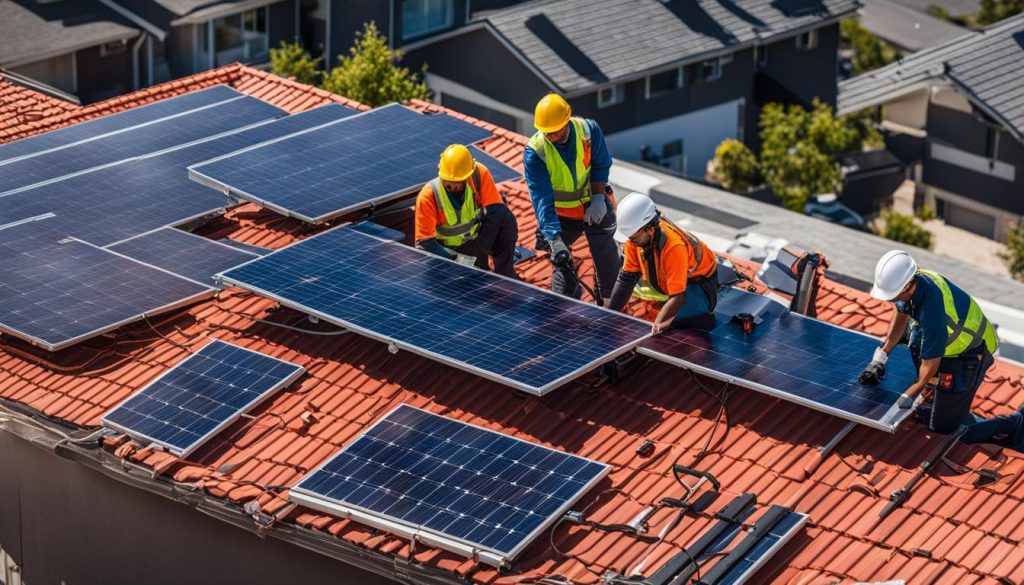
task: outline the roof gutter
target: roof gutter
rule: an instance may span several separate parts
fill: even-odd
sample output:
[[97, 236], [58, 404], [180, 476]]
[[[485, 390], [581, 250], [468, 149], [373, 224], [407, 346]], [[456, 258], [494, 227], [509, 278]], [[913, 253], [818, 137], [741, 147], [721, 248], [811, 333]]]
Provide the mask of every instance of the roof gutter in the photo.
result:
[[101, 3], [139, 26], [162, 42], [165, 40], [167, 32], [163, 30], [124, 7], [113, 0], [99, 0]]
[[467, 581], [454, 574], [364, 548], [322, 532], [289, 523], [258, 524], [251, 515], [240, 506], [192, 489], [186, 485], [161, 478], [154, 478], [152, 470], [117, 457], [97, 447], [90, 448], [74, 443], [59, 426], [28, 407], [0, 398], [0, 430], [7, 431], [47, 451], [90, 468], [124, 484], [186, 505], [221, 521], [261, 537], [270, 536], [333, 559], [408, 585], [465, 585]]

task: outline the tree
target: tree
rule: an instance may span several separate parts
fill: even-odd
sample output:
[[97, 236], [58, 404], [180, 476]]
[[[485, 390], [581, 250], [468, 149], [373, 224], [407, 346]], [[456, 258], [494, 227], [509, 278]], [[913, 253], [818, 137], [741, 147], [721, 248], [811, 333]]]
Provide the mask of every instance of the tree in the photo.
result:
[[320, 65], [323, 57], [314, 58], [298, 43], [289, 43], [282, 41], [280, 47], [270, 49], [271, 72], [282, 77], [292, 78], [300, 83], [315, 85], [321, 76]]
[[811, 111], [797, 105], [784, 106], [773, 103], [763, 107], [759, 123], [762, 145], [760, 168], [765, 181], [787, 209], [802, 212], [811, 195], [838, 191], [841, 177], [838, 161], [838, 155], [860, 149], [861, 137], [857, 127], [844, 118], [836, 118], [828, 105], [815, 100]]
[[325, 76], [322, 88], [373, 107], [396, 101], [402, 101], [414, 98], [427, 99], [430, 91], [418, 75], [397, 64], [403, 54], [399, 51], [390, 49], [384, 36], [380, 34], [374, 22], [368, 22], [357, 35], [355, 43], [347, 56], [339, 56], [339, 65]]
[[714, 177], [725, 189], [735, 192], [744, 192], [757, 181], [758, 169], [758, 163], [754, 154], [743, 142], [733, 139], [726, 139], [716, 149], [713, 163], [714, 169]]
[[1006, 244], [1007, 252], [1000, 254], [1000, 258], [1004, 260], [1013, 278], [1024, 281], [1024, 222], [1018, 222], [1018, 224], [1011, 229], [1007, 236]]
[[919, 224], [913, 216], [898, 213], [890, 208], [883, 211], [882, 216], [883, 225], [878, 234], [883, 238], [931, 250], [933, 243], [932, 233]]
[[975, 22], [981, 26], [987, 26], [1020, 13], [1024, 11], [1024, 0], [981, 0], [981, 6], [975, 18]]
[[854, 51], [854, 56], [852, 62], [854, 75], [859, 74], [879, 68], [889, 64], [896, 60], [899, 56], [898, 52], [890, 45], [869, 31], [856, 19], [844, 19], [840, 24], [842, 36]]

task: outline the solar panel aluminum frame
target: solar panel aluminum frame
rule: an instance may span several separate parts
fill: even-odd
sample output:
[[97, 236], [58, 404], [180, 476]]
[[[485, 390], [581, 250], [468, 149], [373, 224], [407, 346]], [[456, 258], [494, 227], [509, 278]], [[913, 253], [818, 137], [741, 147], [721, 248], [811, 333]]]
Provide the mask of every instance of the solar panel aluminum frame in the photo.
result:
[[[195, 169], [206, 164], [214, 162], [290, 138], [362, 116], [386, 108], [396, 107], [403, 108], [407, 107], [400, 104], [394, 103], [360, 113], [312, 128], [306, 129], [206, 161], [188, 167], [189, 178], [201, 184], [222, 192], [227, 196], [239, 200], [252, 202], [286, 217], [292, 217], [309, 224], [318, 225], [347, 214], [364, 209], [373, 209], [383, 203], [415, 194], [421, 185], [365, 199], [358, 204], [351, 205], [316, 217], [311, 217], [280, 206], [242, 190], [223, 183]], [[418, 115], [445, 115], [443, 114], [422, 114]]]
[[[205, 284], [199, 283], [168, 271], [103, 248], [76, 238], [67, 238], [67, 240], [86, 245], [120, 257], [132, 262], [157, 270], [189, 282], [201, 285], [207, 289], [205, 292], [194, 295], [155, 309], [105, 326], [58, 343], [50, 343], [35, 337], [5, 326], [0, 322], [0, 331], [17, 337], [49, 352], [55, 352], [83, 341], [113, 330], [142, 319], [172, 311], [210, 297], [217, 293], [217, 289]], [[35, 219], [31, 217], [28, 221]]]
[[809, 520], [809, 515], [804, 513], [792, 512], [802, 516], [798, 523], [789, 530], [772, 546], [765, 550], [758, 560], [744, 571], [733, 581], [734, 585], [740, 585], [744, 583], [752, 577], [780, 550], [797, 534], [802, 530]]
[[[569, 500], [509, 553], [505, 554], [479, 547], [476, 543], [444, 535], [429, 529], [386, 518], [355, 506], [345, 505], [328, 500], [310, 491], [295, 487], [289, 490], [289, 500], [319, 511], [347, 519], [353, 519], [359, 522], [417, 542], [421, 542], [480, 561], [499, 568], [505, 567], [557, 521], [581, 498], [610, 473], [610, 465], [576, 455], [581, 458], [601, 466], [605, 469], [577, 492], [576, 496]], [[384, 415], [349, 443], [355, 443], [403, 405], [399, 404]], [[302, 480], [318, 472], [333, 459], [336, 453], [305, 475]], [[509, 435], [503, 435], [532, 447], [543, 446]], [[462, 424], [490, 432], [503, 434], [475, 424], [458, 421]], [[433, 414], [420, 408], [405, 403], [405, 406]]]
[[[282, 381], [256, 400], [252, 402], [196, 441], [188, 449], [179, 449], [156, 440], [143, 434], [137, 433], [114, 423], [108, 422], [105, 414], [101, 419], [101, 424], [134, 438], [149, 441], [150, 445], [170, 453], [180, 458], [184, 458], [206, 443], [211, 438], [240, 418], [245, 413], [251, 410], [284, 388], [288, 387], [306, 373], [305, 367], [271, 356], [233, 344], [220, 341], [239, 350], [257, 354], [263, 357], [287, 364], [296, 368], [295, 372]], [[147, 390], [177, 369], [181, 365], [194, 358], [198, 351], [193, 353], [167, 370], [122, 401], [107, 411], [108, 414], [120, 408], [135, 396]]]
[[[388, 344], [389, 348], [404, 349], [428, 359], [433, 360], [536, 396], [542, 396], [595, 368], [635, 349], [652, 334], [647, 334], [563, 376], [540, 387], [534, 387], [450, 358], [445, 357], [415, 345], [403, 342], [351, 324], [342, 319], [312, 309], [265, 290], [226, 278], [224, 273], [220, 273], [214, 278], [228, 285], [238, 287], [275, 301], [282, 305], [313, 316], [366, 337]], [[269, 257], [305, 241], [299, 240], [269, 254], [233, 268], [232, 270]], [[595, 306], [577, 299], [557, 294], [547, 289], [532, 287], [545, 294], [549, 294], [590, 306]], [[650, 326], [649, 322], [637, 318], [625, 313], [618, 313], [602, 307], [596, 308]], [[457, 261], [442, 258], [417, 248], [404, 246], [425, 256], [447, 261], [459, 266]], [[523, 282], [495, 273], [490, 273], [495, 277], [504, 279], [522, 286], [532, 286]], [[367, 234], [367, 236], [392, 245], [405, 245]], [[344, 224], [321, 233], [327, 233], [336, 229], [346, 229], [352, 224]], [[475, 267], [466, 267], [479, 270]]]
[[[774, 397], [847, 420], [894, 434], [900, 423], [912, 414], [913, 409], [901, 409], [894, 403], [886, 412], [881, 421], [853, 414], [843, 410], [803, 398], [762, 384], [731, 376], [703, 366], [653, 350], [639, 346], [637, 352], [660, 361], [685, 369], [689, 369], [697, 373], [738, 386]], [[865, 333], [840, 327], [828, 322], [818, 321], [823, 324], [846, 332], [864, 336], [878, 341], [878, 339]]]

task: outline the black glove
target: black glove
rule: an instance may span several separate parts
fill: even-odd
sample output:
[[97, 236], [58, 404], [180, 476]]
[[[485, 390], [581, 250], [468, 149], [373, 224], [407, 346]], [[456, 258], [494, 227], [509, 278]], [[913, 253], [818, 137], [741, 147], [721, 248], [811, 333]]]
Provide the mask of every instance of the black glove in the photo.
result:
[[859, 378], [859, 383], [866, 385], [877, 385], [884, 379], [886, 372], [885, 365], [877, 362], [872, 362], [861, 374]]
[[571, 253], [560, 237], [556, 236], [555, 238], [549, 241], [551, 260], [555, 266], [562, 268], [571, 267], [572, 258], [571, 257]]

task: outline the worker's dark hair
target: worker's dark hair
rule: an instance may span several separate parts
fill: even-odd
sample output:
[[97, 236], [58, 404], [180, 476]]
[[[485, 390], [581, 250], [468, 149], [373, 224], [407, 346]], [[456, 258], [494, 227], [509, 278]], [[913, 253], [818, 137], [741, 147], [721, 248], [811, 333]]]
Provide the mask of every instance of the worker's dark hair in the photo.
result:
[[661, 213], [657, 209], [654, 216], [651, 221], [644, 225], [641, 229], [646, 229], [652, 227], [658, 228], [660, 223], [660, 219]]

